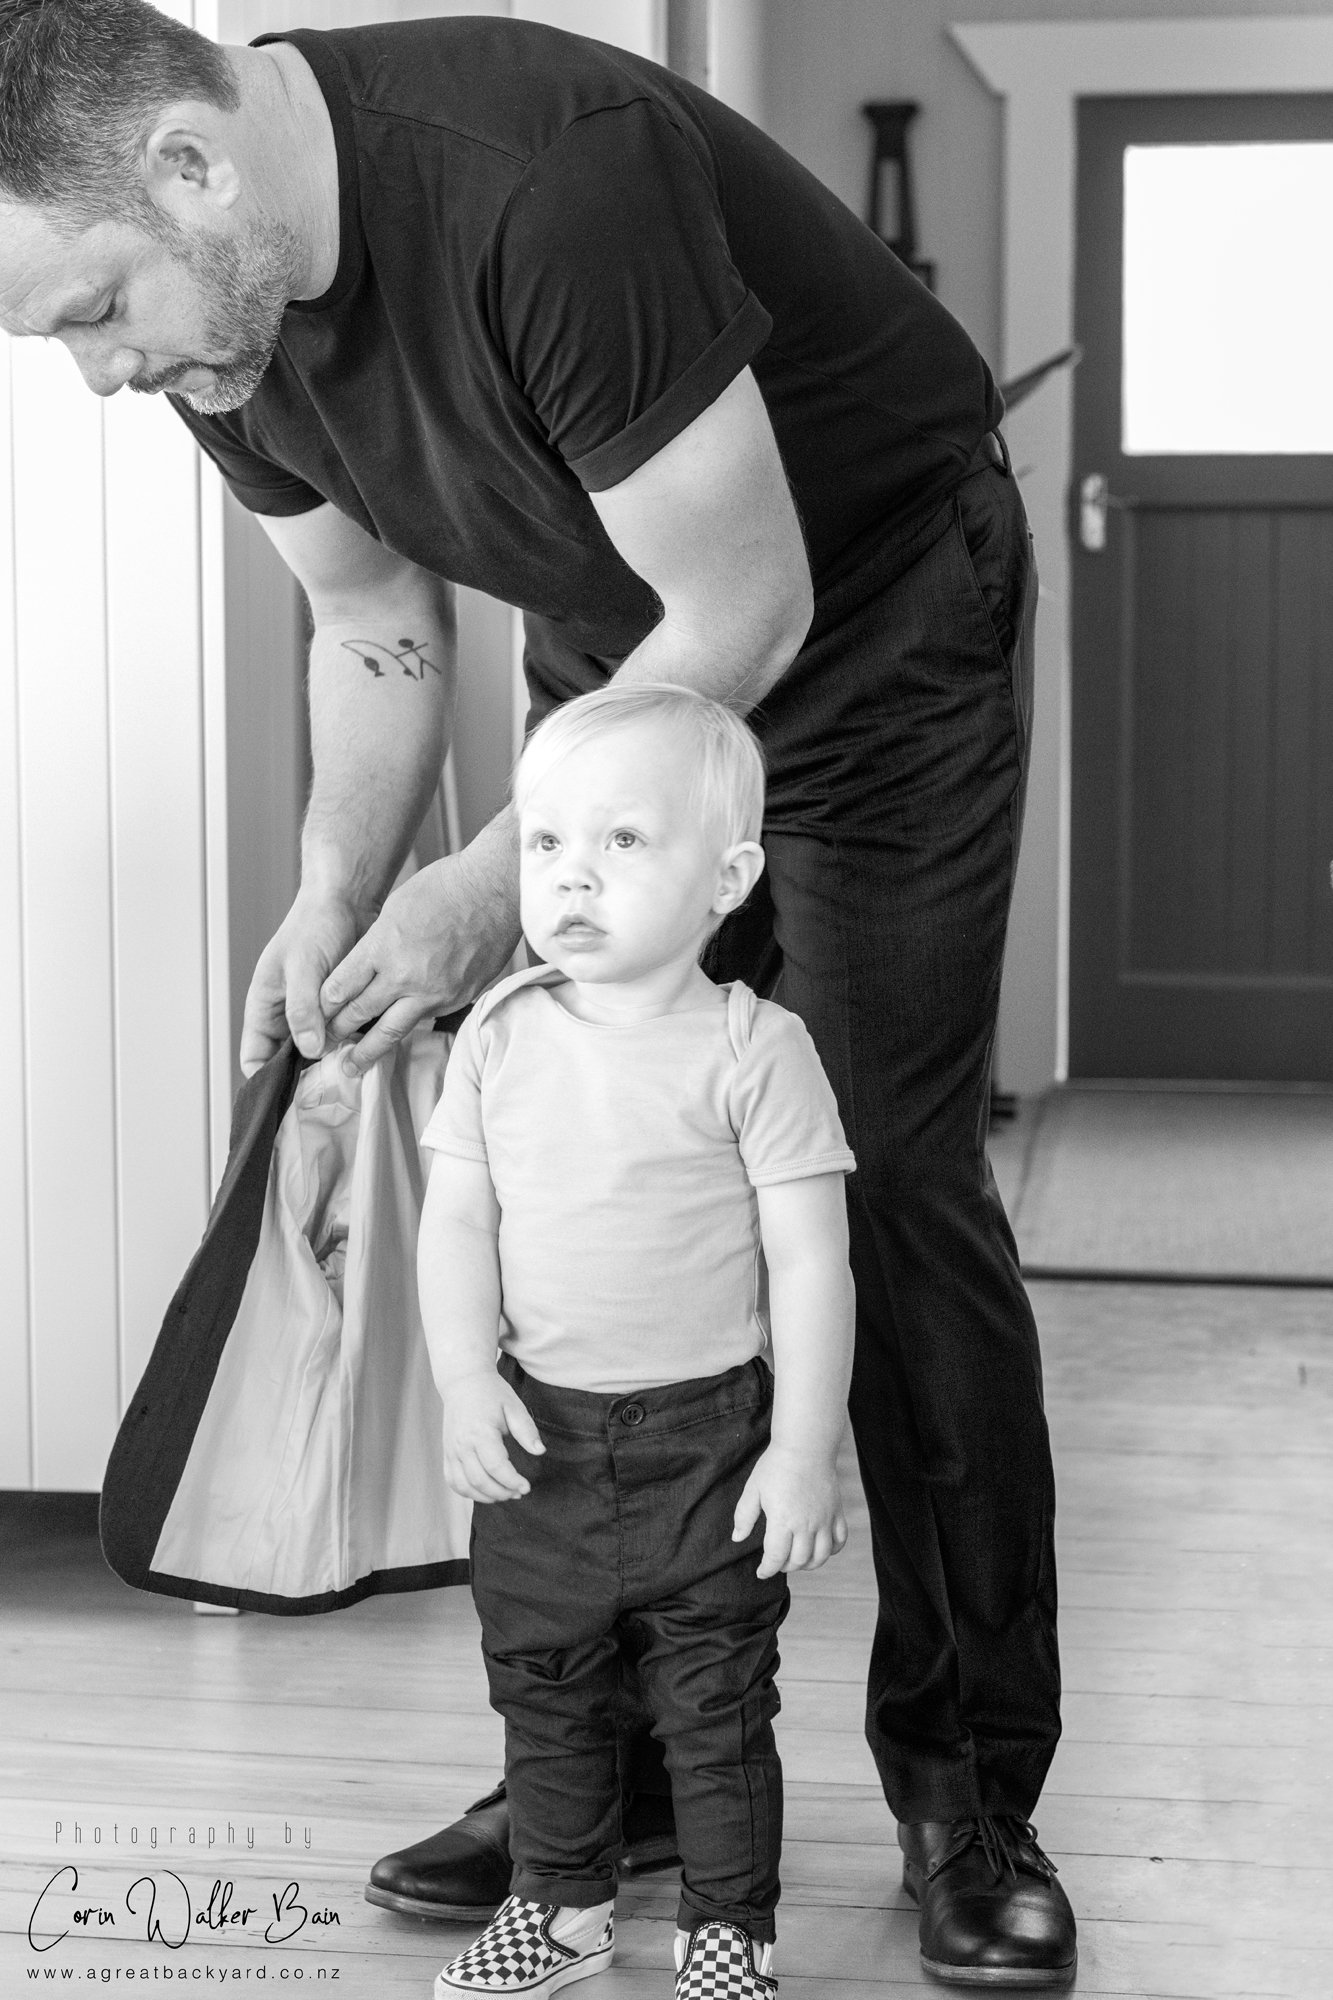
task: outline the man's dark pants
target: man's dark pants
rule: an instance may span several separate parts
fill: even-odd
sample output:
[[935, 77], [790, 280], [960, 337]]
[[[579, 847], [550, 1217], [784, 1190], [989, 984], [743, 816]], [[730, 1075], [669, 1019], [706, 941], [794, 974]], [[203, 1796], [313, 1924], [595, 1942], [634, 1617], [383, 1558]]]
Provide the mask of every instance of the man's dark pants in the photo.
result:
[[509, 1452], [531, 1486], [523, 1499], [474, 1509], [471, 1570], [492, 1702], [505, 1718], [513, 1895], [541, 1903], [587, 1908], [614, 1897], [621, 1828], [617, 1749], [622, 1660], [633, 1661], [670, 1779], [683, 1872], [678, 1921], [684, 1929], [720, 1920], [772, 1941], [782, 1832], [782, 1784], [771, 1719], [777, 1711], [777, 1632], [789, 1602], [785, 1576], [757, 1577], [764, 1530], [733, 1542], [733, 1516], [747, 1478], [769, 1439], [773, 1391], [770, 1370], [758, 1359], [717, 1376], [615, 1397], [540, 1383], [505, 1356], [500, 1367], [534, 1418], [547, 1449], [534, 1457], [511, 1439]]
[[881, 1606], [868, 1677], [867, 1732], [890, 1807], [901, 1821], [1032, 1813], [1059, 1734], [1052, 1475], [1036, 1333], [1011, 1234], [985, 1155], [991, 1062], [1007, 916], [1017, 855], [1029, 727], [1035, 574], [1022, 502], [1008, 467], [983, 462], [941, 507], [896, 534], [822, 603], [810, 640], [755, 721], [770, 763], [766, 874], [752, 903], [719, 933], [706, 969], [762, 985], [780, 953], [782, 1000], [805, 1020], [832, 1081], [859, 1169], [848, 1185], [858, 1333], [850, 1411], [869, 1511]]

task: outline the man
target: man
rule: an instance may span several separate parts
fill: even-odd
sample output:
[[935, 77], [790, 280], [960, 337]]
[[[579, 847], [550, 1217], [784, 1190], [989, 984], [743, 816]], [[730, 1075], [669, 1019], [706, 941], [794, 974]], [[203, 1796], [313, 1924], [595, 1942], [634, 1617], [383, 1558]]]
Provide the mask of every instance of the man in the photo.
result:
[[[859, 1170], [848, 1191], [859, 1330], [851, 1404], [882, 1600], [870, 1667], [866, 1731], [894, 1814], [928, 1968], [956, 1984], [1062, 1985], [1075, 1969], [1074, 1918], [1028, 1823], [1059, 1733], [1051, 1472], [1035, 1329], [984, 1150], [990, 1057], [1027, 750], [1033, 572], [1023, 511], [996, 432], [1002, 408], [986, 368], [957, 324], [833, 197], [754, 128], [654, 65], [575, 38], [491, 17], [287, 37], [225, 54], [134, 0], [0, 0], [0, 323], [63, 340], [96, 393], [164, 391], [267, 530], [310, 598], [313, 780], [298, 899], [255, 970], [242, 1055], [253, 1069], [291, 1032], [308, 1055], [365, 1031], [345, 1059], [365, 1069], [420, 1019], [466, 1004], [504, 967], [517, 943], [514, 824], [504, 812], [464, 850], [387, 893], [441, 768], [453, 667], [449, 583], [470, 582], [524, 608], [533, 717], [607, 677], [687, 683], [750, 714], [771, 767], [762, 892], [715, 940], [713, 977], [782, 978], [831, 1075]], [[501, 1791], [443, 1833], [376, 1864], [372, 1897], [425, 1915], [485, 1911], [507, 1890], [507, 1814]], [[669, 1847], [664, 1799], [651, 1823], [651, 1758], [627, 1748], [631, 1859]]]

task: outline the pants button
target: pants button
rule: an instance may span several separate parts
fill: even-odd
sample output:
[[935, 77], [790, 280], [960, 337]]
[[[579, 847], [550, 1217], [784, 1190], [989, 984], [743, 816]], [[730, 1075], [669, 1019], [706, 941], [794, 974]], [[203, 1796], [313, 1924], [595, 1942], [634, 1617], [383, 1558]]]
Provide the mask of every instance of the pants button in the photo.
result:
[[645, 1413], [644, 1407], [636, 1403], [630, 1403], [625, 1405], [620, 1414], [620, 1422], [629, 1427], [636, 1427], [644, 1421]]

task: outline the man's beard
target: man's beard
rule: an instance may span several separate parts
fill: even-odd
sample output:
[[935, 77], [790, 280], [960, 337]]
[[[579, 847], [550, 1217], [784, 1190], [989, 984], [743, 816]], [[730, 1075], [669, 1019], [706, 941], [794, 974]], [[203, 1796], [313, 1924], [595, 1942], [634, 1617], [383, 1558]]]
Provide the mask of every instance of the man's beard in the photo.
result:
[[300, 266], [300, 245], [295, 233], [282, 224], [260, 219], [239, 240], [223, 238], [205, 244], [174, 230], [172, 255], [193, 279], [204, 309], [206, 344], [226, 359], [185, 358], [154, 374], [131, 380], [129, 387], [140, 394], [173, 389], [188, 374], [204, 368], [215, 378], [207, 390], [176, 390], [193, 409], [204, 415], [224, 414], [240, 407], [255, 393], [278, 344], [282, 318], [295, 289], [294, 274]]

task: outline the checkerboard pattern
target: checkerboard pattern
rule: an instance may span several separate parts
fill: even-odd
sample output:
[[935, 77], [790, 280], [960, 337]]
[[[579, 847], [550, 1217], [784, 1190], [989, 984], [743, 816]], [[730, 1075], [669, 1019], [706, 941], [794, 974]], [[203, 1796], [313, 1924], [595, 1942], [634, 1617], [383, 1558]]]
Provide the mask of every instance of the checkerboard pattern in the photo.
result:
[[556, 1913], [556, 1907], [511, 1897], [503, 1903], [488, 1926], [467, 1950], [444, 1966], [435, 1984], [436, 2000], [450, 2000], [451, 1996], [503, 1995], [543, 1996], [566, 1984], [599, 1971], [611, 1962], [615, 1921], [610, 1916], [596, 1944], [582, 1952], [551, 1937], [549, 1926]]
[[705, 1923], [692, 1931], [676, 1981], [676, 2000], [776, 2000], [777, 1980], [756, 1970], [753, 1940], [743, 1930], [725, 1923]]

